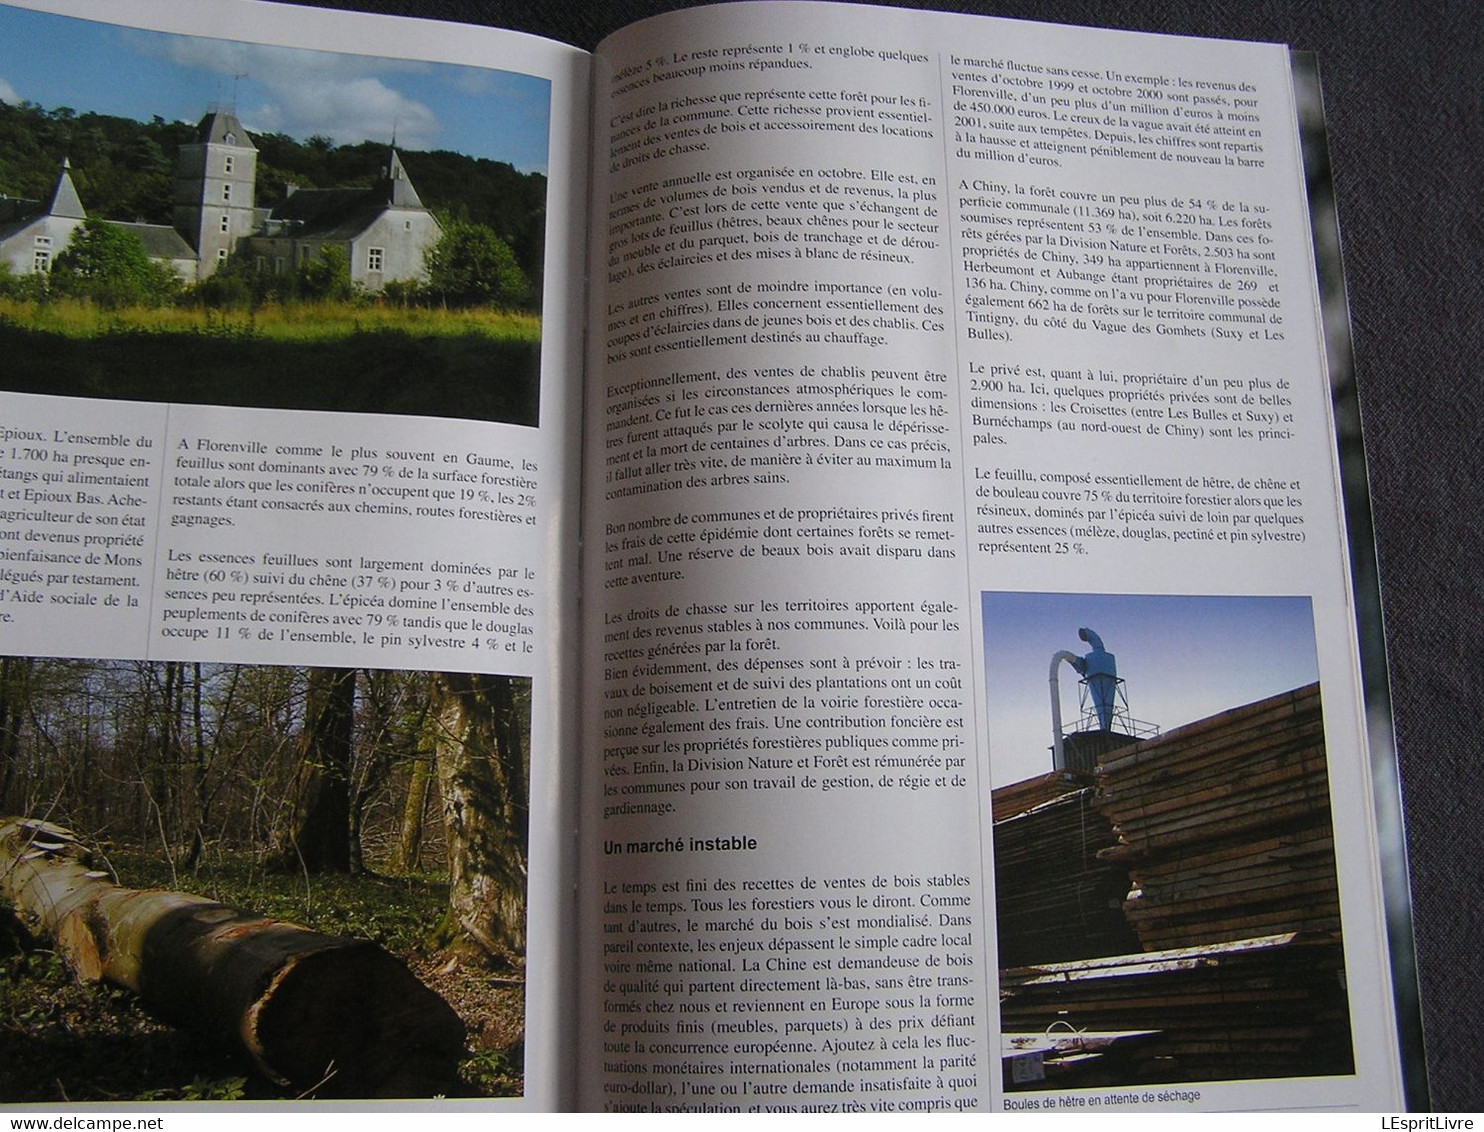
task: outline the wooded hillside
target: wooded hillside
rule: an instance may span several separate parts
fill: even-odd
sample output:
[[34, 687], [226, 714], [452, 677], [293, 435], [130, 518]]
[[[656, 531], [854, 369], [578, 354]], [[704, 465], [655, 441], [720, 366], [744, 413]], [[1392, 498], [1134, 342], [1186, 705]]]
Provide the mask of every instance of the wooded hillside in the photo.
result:
[[[64, 107], [47, 109], [25, 101], [13, 106], [0, 101], [0, 195], [44, 201], [52, 189], [63, 159], [71, 161], [73, 181], [89, 214], [113, 220], [170, 224], [174, 164], [178, 147], [195, 139], [195, 123], [168, 122], [157, 115], [148, 123]], [[399, 148], [403, 163], [424, 204], [442, 216], [486, 225], [510, 245], [528, 278], [539, 280], [545, 215], [546, 177], [539, 173], [523, 173], [508, 164], [446, 151], [418, 152]], [[321, 136], [300, 141], [282, 134], [250, 135], [258, 150], [256, 197], [259, 205], [268, 208], [284, 199], [289, 183], [304, 188], [356, 187], [375, 183], [391, 140], [337, 146]]]

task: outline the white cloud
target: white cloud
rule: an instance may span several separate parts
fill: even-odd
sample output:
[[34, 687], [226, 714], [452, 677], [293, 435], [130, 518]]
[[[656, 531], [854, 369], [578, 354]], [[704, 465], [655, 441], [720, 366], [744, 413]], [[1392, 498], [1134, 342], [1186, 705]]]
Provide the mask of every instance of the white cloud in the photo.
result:
[[[437, 119], [425, 105], [405, 97], [376, 78], [365, 77], [345, 80], [324, 80], [300, 81], [291, 88], [276, 91], [273, 113], [287, 124], [281, 130], [302, 139], [316, 133], [329, 137], [337, 143], [352, 143], [368, 140], [390, 141], [394, 132], [399, 144], [411, 149], [433, 148], [438, 132]], [[244, 119], [244, 124], [253, 129], [253, 123]]]
[[[388, 80], [398, 72], [426, 70], [425, 65], [333, 53], [313, 52], [206, 39], [168, 37], [162, 47], [174, 63], [235, 80], [238, 75], [255, 91], [255, 104], [250, 110], [239, 107], [238, 113], [248, 130], [283, 133], [300, 140], [320, 134], [341, 145], [370, 140], [391, 140], [394, 131], [399, 145], [414, 149], [435, 147], [439, 131], [438, 118], [427, 105], [396, 90]], [[224, 90], [224, 103], [232, 97]]]
[[471, 98], [487, 96], [496, 92], [498, 88], [497, 76], [501, 76], [501, 72], [493, 72], [473, 67], [453, 68], [452, 86], [462, 94]]
[[22, 101], [21, 97], [9, 83], [0, 77], [0, 100], [8, 104], [15, 105]]

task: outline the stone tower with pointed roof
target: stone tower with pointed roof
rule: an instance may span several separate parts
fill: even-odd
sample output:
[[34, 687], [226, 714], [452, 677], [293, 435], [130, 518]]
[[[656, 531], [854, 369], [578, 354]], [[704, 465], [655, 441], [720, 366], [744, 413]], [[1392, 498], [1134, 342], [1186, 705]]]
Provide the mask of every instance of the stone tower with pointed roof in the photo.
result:
[[197, 253], [199, 278], [206, 278], [228, 259], [241, 241], [255, 230], [255, 186], [257, 149], [233, 112], [217, 110], [209, 112], [198, 125], [196, 141], [180, 147], [176, 162], [173, 225]]
[[8, 264], [14, 274], [44, 273], [50, 270], [56, 256], [66, 247], [74, 232], [83, 222], [87, 215], [71, 178], [70, 162], [64, 160], [49, 198], [42, 202], [0, 196], [0, 263]]

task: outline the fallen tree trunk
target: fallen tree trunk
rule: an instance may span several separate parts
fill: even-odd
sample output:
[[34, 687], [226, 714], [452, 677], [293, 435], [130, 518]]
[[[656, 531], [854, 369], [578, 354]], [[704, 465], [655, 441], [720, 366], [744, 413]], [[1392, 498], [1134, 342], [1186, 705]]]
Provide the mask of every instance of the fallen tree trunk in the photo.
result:
[[394, 957], [370, 941], [327, 936], [293, 924], [268, 919], [183, 892], [123, 889], [90, 867], [89, 853], [69, 831], [50, 823], [24, 818], [0, 818], [0, 899], [9, 902], [32, 933], [52, 940], [78, 979], [108, 981], [139, 993], [143, 1006], [161, 1019], [236, 1042], [275, 1083], [325, 1097], [409, 1097], [445, 1094], [455, 1089], [465, 1029], [452, 1008]]

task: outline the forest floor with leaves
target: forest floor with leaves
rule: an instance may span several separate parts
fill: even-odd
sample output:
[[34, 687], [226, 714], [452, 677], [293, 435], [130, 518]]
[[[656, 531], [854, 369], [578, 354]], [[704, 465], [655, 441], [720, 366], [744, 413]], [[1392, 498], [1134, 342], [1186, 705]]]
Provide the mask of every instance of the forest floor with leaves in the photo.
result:
[[[256, 1073], [244, 1054], [152, 1019], [129, 992], [101, 984], [77, 984], [45, 942], [31, 941], [8, 911], [0, 907], [0, 1103], [282, 1099], [286, 1095]], [[443, 997], [465, 1022], [468, 1054], [459, 1068], [464, 1097], [519, 1096], [523, 1087], [524, 982], [519, 972], [493, 972], [450, 962], [427, 942], [446, 907], [447, 888], [437, 877], [394, 878], [371, 875], [316, 877], [267, 872], [245, 855], [214, 851], [194, 871], [177, 871], [157, 856], [114, 849], [105, 861], [126, 887], [177, 889], [325, 932], [371, 939], [404, 961], [417, 977]]]

